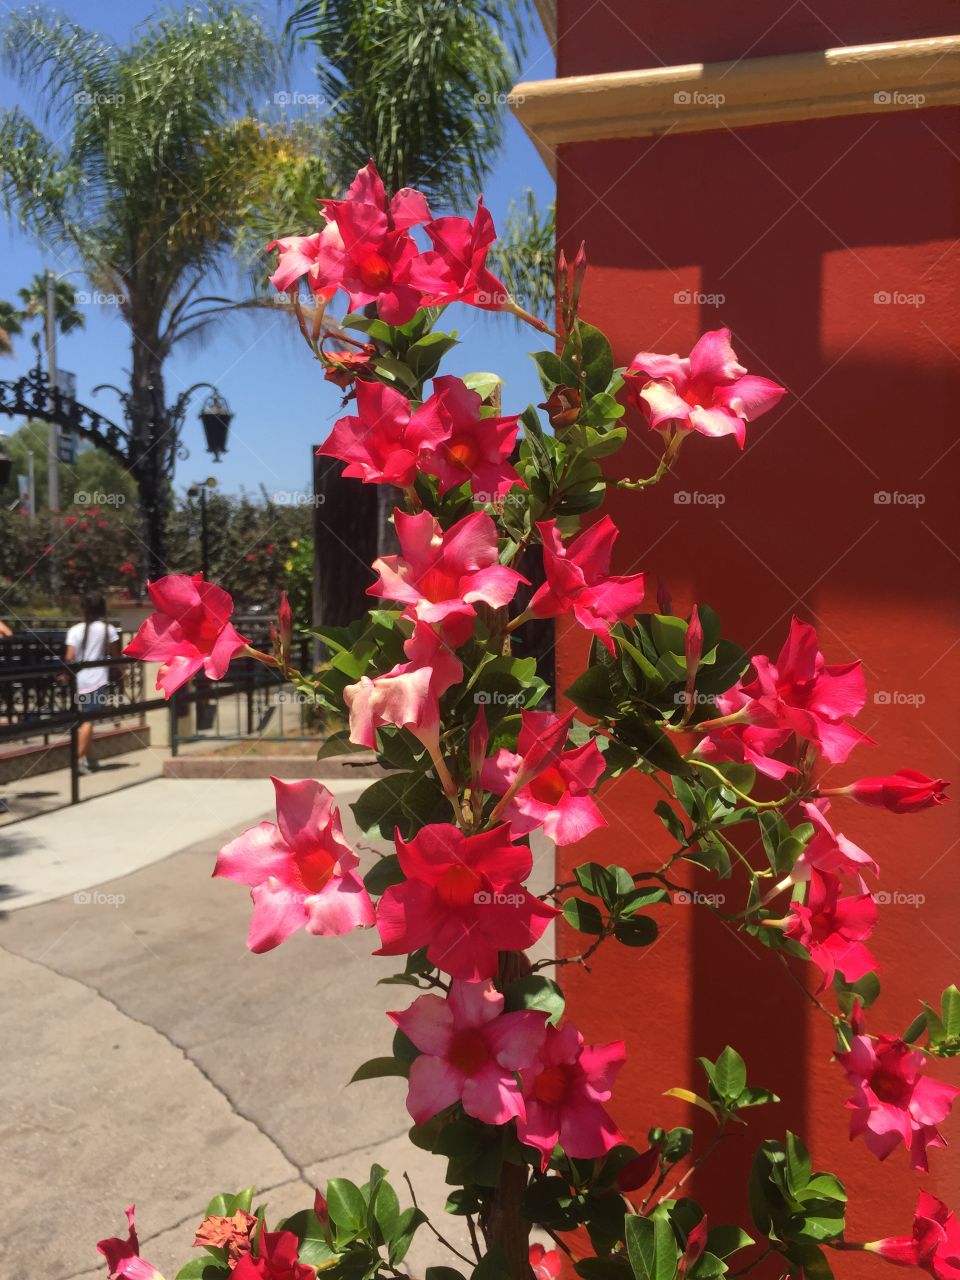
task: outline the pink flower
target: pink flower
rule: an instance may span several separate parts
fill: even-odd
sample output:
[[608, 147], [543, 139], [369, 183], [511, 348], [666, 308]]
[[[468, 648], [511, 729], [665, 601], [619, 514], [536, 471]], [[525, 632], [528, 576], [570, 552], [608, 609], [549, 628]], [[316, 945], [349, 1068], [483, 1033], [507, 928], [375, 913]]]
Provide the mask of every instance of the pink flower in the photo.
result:
[[454, 979], [446, 1000], [434, 994], [421, 995], [407, 1010], [388, 1015], [422, 1053], [411, 1063], [407, 1107], [416, 1124], [422, 1124], [459, 1100], [467, 1114], [488, 1124], [501, 1125], [526, 1114], [516, 1072], [535, 1061], [544, 1037], [545, 1013], [529, 1010], [503, 1014], [504, 998], [491, 981], [469, 982]]
[[404, 643], [404, 650], [410, 661], [396, 666], [387, 673], [371, 678], [364, 675], [358, 683], [346, 687], [343, 694], [350, 715], [350, 739], [355, 743], [376, 751], [376, 728], [386, 724], [408, 729], [426, 745], [434, 758], [439, 752], [439, 697], [462, 677], [463, 666], [432, 627], [418, 621], [411, 637]]
[[835, 834], [824, 815], [828, 806], [825, 801], [818, 803], [803, 803], [801, 807], [808, 820], [814, 825], [814, 834], [797, 860], [792, 871], [792, 881], [797, 882], [809, 879], [811, 871], [845, 874], [858, 879], [866, 868], [878, 874], [879, 870], [875, 861], [864, 851], [842, 834]]
[[469, 837], [450, 824], [425, 825], [408, 844], [397, 833], [395, 845], [406, 881], [386, 889], [378, 904], [377, 923], [382, 943], [377, 955], [399, 955], [426, 947], [429, 962], [455, 977], [474, 982], [496, 976], [500, 950], [525, 950], [538, 940], [557, 911], [530, 895], [522, 886], [532, 867], [532, 854], [528, 846], [511, 844], [506, 825]]
[[336, 291], [335, 287], [324, 287], [320, 282], [318, 261], [324, 238], [324, 232], [318, 232], [308, 236], [290, 236], [277, 239], [267, 244], [266, 253], [276, 249], [278, 253], [277, 267], [269, 279], [276, 290], [282, 293], [290, 292], [299, 279], [305, 276], [313, 294], [326, 303]]
[[555, 520], [539, 523], [537, 527], [542, 537], [546, 582], [534, 593], [528, 612], [537, 617], [555, 617], [571, 613], [579, 625], [594, 633], [612, 654], [614, 646], [609, 633], [614, 623], [629, 619], [640, 608], [645, 592], [645, 578], [642, 573], [628, 576], [608, 576], [612, 547], [618, 536], [618, 530], [609, 516], [605, 516], [577, 536], [568, 544], [564, 544]]
[[383, 214], [387, 219], [390, 230], [402, 230], [429, 221], [431, 216], [427, 202], [422, 193], [409, 187], [401, 189], [388, 201], [383, 181], [374, 163], [370, 161], [367, 165], [360, 169], [342, 201], [328, 199], [321, 202], [324, 214], [328, 219], [336, 220], [340, 209], [349, 203], [357, 203], [369, 206]]
[[374, 922], [373, 907], [356, 869], [359, 860], [344, 838], [339, 813], [331, 793], [320, 783], [311, 779], [289, 782], [273, 778], [276, 795], [277, 825], [264, 821], [230, 842], [220, 851], [213, 874], [251, 885], [254, 909], [247, 941], [248, 949], [259, 954], [277, 946], [300, 928], [321, 936], [341, 935]]
[[585, 1159], [601, 1157], [624, 1139], [602, 1104], [610, 1099], [614, 1081], [625, 1059], [625, 1044], [621, 1041], [592, 1046], [586, 1045], [575, 1027], [568, 1023], [560, 1028], [547, 1027], [544, 1043], [538, 1062], [520, 1071], [527, 1116], [518, 1122], [518, 1136], [522, 1142], [541, 1151], [542, 1171], [547, 1169], [555, 1146], [559, 1143], [568, 1156]]
[[350, 310], [355, 312], [370, 304], [376, 304], [379, 317], [389, 324], [401, 325], [410, 320], [420, 306], [420, 291], [409, 283], [409, 271], [418, 254], [417, 246], [407, 230], [390, 230], [387, 215], [372, 206], [359, 201], [326, 202], [326, 209], [332, 218], [321, 233], [316, 253], [316, 274], [319, 287], [325, 291], [342, 290], [348, 295]]
[[960, 1280], [960, 1224], [955, 1213], [950, 1211], [945, 1203], [925, 1190], [919, 1196], [914, 1218], [912, 1233], [910, 1237], [890, 1237], [867, 1243], [863, 1248], [899, 1265], [920, 1267], [939, 1280]]
[[422, 410], [411, 416], [411, 404], [400, 392], [381, 383], [360, 381], [356, 388], [357, 415], [339, 418], [326, 442], [317, 450], [318, 455], [338, 458], [347, 463], [343, 475], [369, 483], [392, 484], [402, 488], [412, 485], [416, 477], [420, 454], [427, 445], [438, 442], [444, 435], [443, 424], [421, 416]]
[[855, 1092], [846, 1105], [852, 1112], [850, 1130], [851, 1139], [862, 1135], [870, 1152], [884, 1161], [902, 1141], [910, 1154], [911, 1167], [923, 1171], [928, 1169], [927, 1148], [946, 1146], [936, 1126], [946, 1118], [960, 1089], [940, 1081], [923, 1077], [925, 1058], [898, 1037], [879, 1035], [875, 1041], [865, 1034], [862, 1009], [858, 1004], [851, 1019], [854, 1034], [850, 1050], [836, 1056]]
[[411, 278], [424, 295], [423, 306], [445, 305], [459, 300], [483, 309], [501, 310], [510, 309], [511, 300], [507, 289], [486, 267], [487, 253], [497, 237], [492, 218], [480, 197], [473, 222], [461, 217], [444, 217], [427, 223], [425, 228], [434, 248], [422, 254], [411, 267]]
[[[604, 769], [604, 759], [594, 739], [570, 751], [557, 750], [544, 755], [542, 747], [545, 736], [560, 719], [551, 713], [523, 710], [516, 753], [502, 747], [483, 767], [481, 781], [485, 789], [502, 797], [512, 790], [512, 798], [503, 811], [504, 820], [510, 823], [511, 835], [515, 838], [542, 825], [546, 836], [559, 845], [575, 843], [597, 828], [607, 825], [591, 795]], [[561, 744], [565, 741], [570, 717], [564, 717], [565, 722]]]
[[232, 597], [221, 588], [204, 580], [202, 574], [190, 575], [167, 575], [147, 587], [156, 610], [142, 625], [123, 652], [128, 656], [161, 663], [156, 686], [168, 697], [202, 669], [213, 680], [225, 676], [232, 658], [247, 645], [247, 640], [237, 632], [230, 622], [233, 606]]
[[700, 725], [709, 735], [698, 745], [697, 754], [705, 759], [744, 760], [769, 776], [780, 778], [793, 767], [768, 756], [786, 743], [792, 734], [814, 745], [830, 763], [842, 763], [858, 743], [873, 744], [871, 739], [847, 723], [846, 717], [858, 714], [865, 702], [865, 684], [860, 661], [829, 666], [820, 652], [815, 628], [794, 616], [787, 639], [774, 664], [763, 654], [752, 657], [754, 678], [748, 682], [740, 681], [715, 701], [722, 719]]
[[128, 1239], [112, 1238], [104, 1239], [97, 1244], [97, 1249], [106, 1261], [108, 1268], [109, 1280], [163, 1280], [161, 1273], [151, 1264], [140, 1257], [138, 1237], [135, 1226], [135, 1210], [132, 1204], [125, 1211], [129, 1229]]
[[230, 1273], [231, 1280], [316, 1280], [316, 1268], [298, 1262], [299, 1239], [292, 1231], [267, 1232], [261, 1229], [258, 1238], [258, 1253], [256, 1257], [249, 1253], [244, 1255]]
[[473, 494], [488, 502], [501, 497], [515, 485], [526, 487], [508, 461], [517, 437], [519, 416], [480, 417], [482, 398], [456, 377], [443, 376], [433, 379], [433, 395], [417, 410], [416, 419], [430, 430], [430, 442], [426, 448], [420, 469], [438, 477], [440, 495], [468, 481]]
[[871, 894], [867, 891], [854, 896], [840, 897], [841, 881], [832, 873], [810, 870], [806, 902], [792, 902], [790, 908], [793, 918], [785, 929], [785, 937], [795, 940], [807, 950], [811, 960], [822, 972], [821, 991], [831, 982], [838, 970], [848, 982], [855, 982], [877, 968], [876, 961], [863, 942], [872, 934], [878, 910]]
[[775, 406], [786, 392], [785, 388], [763, 377], [747, 375], [730, 344], [730, 330], [725, 328], [704, 333], [687, 358], [643, 352], [636, 355], [627, 370], [628, 390], [637, 407], [644, 413], [651, 428], [658, 429], [674, 420], [682, 430], [693, 430], [714, 438], [733, 434], [742, 449], [745, 437], [745, 425]]
[[899, 814], [910, 813], [945, 803], [948, 798], [944, 792], [949, 783], [944, 779], [934, 779], [914, 770], [904, 769], [890, 775], [863, 778], [841, 788], [821, 789], [821, 795], [848, 796], [867, 806], [884, 808], [891, 812]]
[[536, 1243], [530, 1245], [528, 1256], [529, 1264], [536, 1280], [558, 1280], [562, 1266], [560, 1254], [557, 1250], [546, 1250], [542, 1244]]
[[496, 526], [487, 514], [478, 512], [468, 515], [445, 531], [429, 512], [411, 515], [395, 510], [395, 526], [402, 554], [385, 556], [373, 563], [380, 580], [367, 589], [368, 594], [407, 604], [405, 616], [441, 626], [442, 635], [454, 648], [466, 641], [472, 632], [476, 613], [472, 603], [479, 601], [500, 609], [511, 601], [519, 584], [527, 581], [517, 572], [499, 564], [499, 547]]

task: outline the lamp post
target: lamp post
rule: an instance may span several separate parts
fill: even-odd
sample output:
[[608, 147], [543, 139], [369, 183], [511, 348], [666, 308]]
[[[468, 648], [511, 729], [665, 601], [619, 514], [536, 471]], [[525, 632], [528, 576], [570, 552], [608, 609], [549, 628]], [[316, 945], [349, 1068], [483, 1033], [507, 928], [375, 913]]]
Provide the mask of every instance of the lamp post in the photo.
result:
[[13, 462], [3, 446], [2, 440], [0, 440], [0, 488], [4, 488], [11, 478], [13, 467]]
[[208, 478], [191, 486], [187, 491], [188, 497], [199, 500], [201, 524], [201, 568], [204, 579], [209, 581], [209, 552], [207, 502], [207, 491], [215, 489], [218, 481], [213, 477]]

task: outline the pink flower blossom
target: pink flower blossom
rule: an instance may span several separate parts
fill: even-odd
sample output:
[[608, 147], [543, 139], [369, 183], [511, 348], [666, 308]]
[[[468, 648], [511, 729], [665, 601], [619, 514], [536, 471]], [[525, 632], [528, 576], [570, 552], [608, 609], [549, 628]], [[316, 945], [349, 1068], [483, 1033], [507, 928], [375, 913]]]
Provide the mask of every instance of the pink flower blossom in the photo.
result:
[[163, 1280], [161, 1273], [151, 1264], [139, 1255], [139, 1243], [135, 1225], [135, 1210], [132, 1204], [125, 1211], [129, 1229], [128, 1239], [112, 1238], [101, 1240], [96, 1247], [107, 1263], [109, 1280]]
[[[521, 726], [515, 753], [504, 747], [482, 767], [481, 782], [487, 791], [502, 797], [512, 790], [512, 797], [502, 812], [514, 838], [542, 826], [546, 836], [559, 845], [575, 843], [597, 828], [607, 825], [591, 795], [606, 765], [594, 739], [569, 751], [542, 752], [544, 737], [560, 719], [551, 713], [525, 710], [521, 714]], [[565, 726], [562, 741], [566, 740]]]
[[674, 420], [682, 430], [692, 430], [711, 437], [734, 435], [742, 449], [745, 437], [745, 425], [775, 406], [786, 392], [785, 388], [763, 377], [748, 375], [738, 360], [730, 342], [730, 330], [725, 328], [704, 333], [687, 358], [643, 352], [636, 354], [627, 370], [627, 386], [632, 399], [645, 416], [651, 428], [658, 429]]
[[372, 677], [363, 676], [359, 682], [345, 688], [343, 696], [349, 711], [351, 742], [376, 750], [376, 728], [388, 724], [407, 729], [426, 745], [435, 759], [439, 751], [439, 697], [462, 677], [462, 665], [436, 631], [425, 623], [417, 622], [411, 637], [403, 645], [409, 661], [398, 665], [383, 675]]
[[808, 820], [814, 825], [814, 833], [795, 863], [792, 873], [793, 882], [798, 882], [809, 879], [811, 870], [826, 873], [841, 873], [859, 879], [864, 870], [869, 869], [875, 874], [880, 873], [876, 862], [864, 851], [843, 835], [834, 833], [825, 816], [828, 805], [824, 800], [817, 803], [803, 803], [801, 807]]
[[360, 381], [356, 388], [357, 414], [342, 417], [336, 422], [330, 435], [317, 451], [318, 455], [337, 458], [347, 463], [343, 475], [369, 483], [392, 484], [402, 488], [412, 485], [416, 477], [421, 452], [429, 444], [439, 443], [444, 434], [443, 425], [420, 412], [412, 415], [410, 402], [400, 392], [381, 383]]
[[319, 232], [306, 236], [290, 236], [277, 239], [267, 244], [266, 253], [276, 249], [279, 255], [276, 268], [269, 278], [270, 282], [278, 292], [289, 293], [299, 280], [305, 276], [312, 292], [317, 299], [327, 302], [336, 291], [335, 287], [324, 287], [320, 282], [319, 257], [323, 243], [324, 232]]
[[292, 1231], [267, 1232], [261, 1229], [258, 1238], [258, 1252], [256, 1257], [251, 1253], [245, 1254], [230, 1273], [231, 1280], [316, 1280], [316, 1268], [298, 1261], [299, 1239]]
[[568, 543], [564, 544], [555, 520], [540, 523], [536, 526], [541, 533], [546, 581], [534, 594], [527, 612], [537, 617], [553, 617], [572, 614], [577, 623], [595, 634], [612, 654], [614, 646], [609, 633], [614, 623], [629, 619], [640, 608], [645, 592], [645, 577], [643, 573], [626, 576], [609, 576], [609, 568], [613, 545], [618, 536], [618, 530], [609, 516], [604, 516]]
[[841, 897], [841, 882], [833, 873], [810, 870], [806, 902], [792, 902], [790, 908], [793, 918], [785, 929], [785, 937], [798, 941], [808, 952], [811, 960], [822, 972], [821, 990], [829, 984], [838, 970], [848, 982], [854, 982], [877, 969], [876, 961], [863, 942], [871, 935], [876, 922], [877, 909], [871, 893], [863, 892], [855, 896]]
[[600, 1158], [624, 1139], [602, 1104], [609, 1100], [615, 1079], [625, 1060], [625, 1045], [621, 1040], [601, 1045], [585, 1045], [582, 1036], [571, 1023], [558, 1028], [548, 1026], [539, 1060], [532, 1066], [520, 1071], [527, 1116], [518, 1122], [518, 1136], [522, 1142], [541, 1151], [542, 1170], [547, 1169], [555, 1146], [559, 1143], [567, 1155], [577, 1159]]
[[884, 808], [891, 812], [899, 814], [916, 812], [945, 803], [948, 798], [944, 791], [950, 782], [942, 779], [935, 779], [912, 769], [902, 769], [891, 775], [866, 777], [840, 788], [821, 789], [821, 795], [847, 796], [867, 806]]
[[395, 526], [402, 554], [385, 556], [373, 563], [380, 580], [367, 589], [370, 595], [395, 600], [406, 605], [405, 616], [440, 626], [443, 637], [455, 648], [466, 641], [472, 632], [476, 613], [474, 602], [483, 602], [496, 609], [507, 606], [520, 584], [527, 581], [517, 572], [500, 564], [497, 526], [485, 512], [471, 513], [445, 531], [429, 512], [411, 515], [395, 510]]
[[147, 587], [156, 610], [141, 626], [123, 652], [128, 656], [161, 663], [156, 686], [168, 697], [202, 669], [212, 679], [221, 679], [226, 673], [232, 658], [247, 645], [247, 640], [236, 631], [230, 621], [233, 610], [233, 599], [221, 588], [204, 580], [202, 574], [190, 575], [166, 575]]
[[911, 1237], [890, 1237], [867, 1243], [863, 1248], [894, 1264], [921, 1268], [939, 1280], [960, 1280], [960, 1221], [944, 1202], [928, 1192], [921, 1191], [916, 1208]]
[[858, 1004], [851, 1020], [854, 1034], [849, 1052], [836, 1056], [854, 1090], [854, 1095], [846, 1104], [851, 1111], [850, 1138], [863, 1136], [870, 1152], [883, 1161], [902, 1142], [909, 1152], [912, 1168], [924, 1171], [928, 1168], [927, 1149], [946, 1146], [936, 1127], [946, 1118], [960, 1089], [940, 1081], [924, 1077], [925, 1060], [923, 1054], [911, 1048], [899, 1037], [880, 1035], [873, 1040], [865, 1034], [862, 1009]]
[[557, 911], [528, 893], [521, 885], [532, 869], [532, 854], [528, 846], [511, 844], [506, 825], [469, 837], [452, 825], [438, 824], [424, 826], [413, 839], [405, 843], [397, 832], [396, 847], [406, 881], [386, 889], [377, 907], [377, 924], [383, 944], [375, 955], [400, 955], [426, 947], [429, 962], [455, 977], [477, 982], [496, 975], [500, 950], [525, 950], [538, 940]]
[[820, 652], [815, 628], [794, 616], [787, 639], [774, 664], [766, 655], [753, 656], [754, 679], [740, 682], [715, 700], [722, 717], [699, 726], [709, 735], [698, 745], [697, 755], [709, 760], [743, 760], [769, 776], [781, 778], [793, 767], [769, 757], [794, 735], [814, 745], [830, 763], [842, 763], [857, 744], [872, 744], [872, 740], [848, 723], [846, 717], [856, 715], [864, 705], [866, 690], [860, 661], [829, 666]]
[[562, 1267], [561, 1257], [558, 1250], [547, 1250], [541, 1243], [530, 1244], [528, 1256], [529, 1264], [536, 1280], [558, 1280]]
[[480, 417], [482, 397], [456, 377], [442, 376], [433, 380], [433, 393], [417, 412], [416, 419], [430, 430], [431, 439], [425, 450], [421, 470], [438, 477], [440, 494], [469, 481], [472, 494], [488, 502], [501, 497], [516, 485], [526, 487], [508, 461], [517, 437], [519, 415]]
[[462, 217], [444, 217], [427, 223], [425, 228], [434, 248], [423, 253], [411, 268], [411, 278], [424, 295], [423, 306], [445, 305], [459, 300], [483, 309], [502, 310], [509, 309], [511, 300], [507, 289], [486, 267], [487, 253], [497, 237], [492, 218], [480, 197], [473, 223]]
[[300, 928], [317, 935], [341, 935], [374, 922], [373, 907], [356, 869], [359, 860], [343, 836], [340, 815], [330, 791], [312, 778], [288, 783], [274, 777], [278, 825], [264, 821], [228, 843], [220, 852], [213, 874], [252, 885], [253, 915], [246, 945], [256, 954], [276, 947]]
[[523, 1098], [515, 1073], [535, 1061], [544, 1037], [545, 1014], [531, 1010], [503, 1013], [504, 998], [491, 981], [469, 982], [454, 979], [446, 1000], [432, 993], [421, 996], [406, 1010], [388, 1015], [421, 1052], [410, 1066], [407, 1109], [419, 1125], [459, 1101], [467, 1114], [488, 1124], [501, 1125], [525, 1114]]
[[374, 163], [370, 162], [358, 171], [343, 200], [327, 199], [320, 203], [327, 219], [336, 220], [340, 209], [348, 203], [357, 203], [369, 206], [383, 214], [391, 230], [403, 230], [429, 221], [431, 216], [427, 201], [421, 192], [409, 187], [403, 188], [388, 200], [382, 179]]

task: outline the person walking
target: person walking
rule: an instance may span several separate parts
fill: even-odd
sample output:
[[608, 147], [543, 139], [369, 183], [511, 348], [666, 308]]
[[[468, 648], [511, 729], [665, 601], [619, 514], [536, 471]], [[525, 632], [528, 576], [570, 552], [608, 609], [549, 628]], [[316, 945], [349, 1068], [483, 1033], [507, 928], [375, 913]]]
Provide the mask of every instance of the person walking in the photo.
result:
[[[93, 662], [120, 655], [119, 632], [106, 618], [106, 607], [103, 594], [89, 591], [80, 601], [84, 621], [69, 628], [66, 637], [65, 659], [67, 663], [78, 662]], [[106, 666], [81, 667], [76, 676], [77, 703], [80, 711], [109, 705], [110, 669]], [[81, 773], [90, 773], [98, 767], [90, 752], [93, 730], [93, 721], [84, 721], [80, 726], [78, 738], [79, 769]]]

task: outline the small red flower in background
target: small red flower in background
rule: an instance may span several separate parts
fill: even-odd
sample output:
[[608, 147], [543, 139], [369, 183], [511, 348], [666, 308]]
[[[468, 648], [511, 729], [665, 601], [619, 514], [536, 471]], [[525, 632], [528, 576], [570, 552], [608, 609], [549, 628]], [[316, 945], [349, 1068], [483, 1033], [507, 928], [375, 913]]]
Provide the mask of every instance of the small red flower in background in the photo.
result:
[[163, 1280], [161, 1273], [151, 1264], [139, 1255], [139, 1243], [135, 1225], [135, 1209], [132, 1204], [124, 1211], [128, 1221], [129, 1233], [127, 1239], [111, 1238], [101, 1240], [96, 1247], [107, 1262], [109, 1280]]
[[257, 1241], [258, 1253], [256, 1257], [251, 1253], [244, 1254], [230, 1274], [233, 1280], [316, 1280], [316, 1268], [298, 1262], [299, 1239], [293, 1232], [287, 1231], [270, 1232], [260, 1231]]
[[561, 1258], [558, 1250], [547, 1250], [542, 1244], [536, 1243], [529, 1246], [528, 1260], [536, 1280], [557, 1280], [561, 1270]]
[[847, 796], [867, 806], [881, 807], [898, 814], [911, 813], [942, 804], [948, 800], [945, 790], [950, 783], [943, 779], [935, 779], [914, 770], [902, 769], [892, 775], [874, 776], [860, 779], [845, 787], [820, 791], [823, 795]]
[[939, 1280], [960, 1280], [960, 1225], [956, 1213], [950, 1211], [945, 1203], [929, 1192], [922, 1191], [919, 1196], [914, 1218], [912, 1233], [910, 1237], [890, 1237], [867, 1243], [863, 1248], [897, 1265], [920, 1267]]
[[808, 952], [811, 960], [822, 972], [821, 990], [829, 984], [838, 970], [848, 982], [855, 982], [877, 968], [876, 961], [863, 942], [872, 934], [878, 911], [872, 895], [867, 891], [854, 896], [841, 897], [841, 881], [832, 873], [811, 870], [806, 902], [792, 902], [790, 908], [793, 918], [785, 929], [785, 936], [799, 942]]

